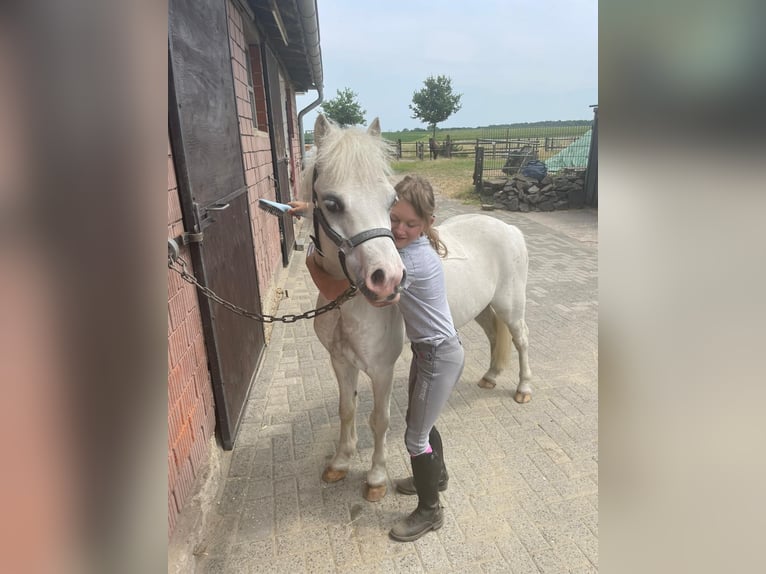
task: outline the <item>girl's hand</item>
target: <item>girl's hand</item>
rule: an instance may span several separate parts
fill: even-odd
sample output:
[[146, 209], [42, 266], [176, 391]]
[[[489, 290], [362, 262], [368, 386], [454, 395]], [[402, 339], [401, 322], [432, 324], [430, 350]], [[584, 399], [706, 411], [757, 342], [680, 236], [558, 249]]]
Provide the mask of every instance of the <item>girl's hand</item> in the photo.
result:
[[285, 212], [299, 219], [307, 214], [309, 209], [309, 205], [307, 202], [299, 201], [291, 201], [287, 203], [293, 208]]
[[375, 301], [371, 301], [367, 299], [368, 302], [375, 307], [385, 307], [394, 304], [398, 303], [400, 298], [400, 293], [397, 293], [393, 299], [388, 299]]

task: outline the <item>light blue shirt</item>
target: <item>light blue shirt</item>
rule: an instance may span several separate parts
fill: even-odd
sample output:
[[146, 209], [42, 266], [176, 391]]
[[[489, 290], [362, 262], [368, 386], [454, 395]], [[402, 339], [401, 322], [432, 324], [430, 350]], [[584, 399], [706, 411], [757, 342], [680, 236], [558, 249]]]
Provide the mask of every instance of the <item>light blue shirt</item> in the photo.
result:
[[440, 258], [431, 245], [427, 237], [421, 236], [399, 252], [406, 269], [406, 277], [398, 304], [404, 320], [408, 338], [411, 342], [437, 344], [448, 338], [455, 336], [456, 332], [447, 300], [444, 272]]

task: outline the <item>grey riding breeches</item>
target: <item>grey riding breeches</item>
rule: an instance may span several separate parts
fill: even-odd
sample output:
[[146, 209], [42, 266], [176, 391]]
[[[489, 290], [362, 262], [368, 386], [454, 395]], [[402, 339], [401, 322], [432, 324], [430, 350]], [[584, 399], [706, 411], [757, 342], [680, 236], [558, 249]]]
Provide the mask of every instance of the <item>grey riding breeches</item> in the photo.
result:
[[454, 336], [436, 345], [425, 343], [411, 343], [413, 355], [410, 368], [409, 381], [409, 401], [406, 419], [405, 445], [409, 453], [414, 456], [424, 453], [428, 448], [428, 436], [438, 417], [445, 405], [455, 385], [461, 377], [464, 366], [464, 351], [458, 336]]

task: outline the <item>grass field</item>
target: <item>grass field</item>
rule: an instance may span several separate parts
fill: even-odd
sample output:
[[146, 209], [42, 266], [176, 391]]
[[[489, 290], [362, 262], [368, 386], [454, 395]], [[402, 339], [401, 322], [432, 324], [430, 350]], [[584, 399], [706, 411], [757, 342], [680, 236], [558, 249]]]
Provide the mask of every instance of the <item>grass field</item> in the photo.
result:
[[480, 200], [474, 189], [472, 180], [474, 165], [474, 158], [456, 158], [448, 159], [440, 158], [436, 160], [402, 160], [391, 163], [396, 175], [419, 175], [429, 180], [437, 193], [470, 204], [480, 204]]
[[[582, 125], [569, 125], [459, 128], [437, 129], [436, 138], [441, 143], [449, 135], [452, 140], [460, 144], [459, 150], [464, 156], [456, 155], [449, 159], [441, 157], [436, 160], [429, 160], [427, 141], [431, 135], [430, 131], [405, 131], [383, 132], [383, 137], [391, 142], [401, 138], [403, 144], [410, 144], [405, 151], [402, 145], [402, 159], [392, 162], [394, 173], [399, 176], [410, 174], [421, 175], [431, 182], [436, 192], [450, 198], [469, 204], [480, 205], [482, 201], [475, 191], [473, 183], [473, 173], [475, 161], [473, 153], [476, 138], [484, 138], [500, 140], [527, 139], [538, 139], [538, 159], [544, 160], [556, 153], [571, 142], [559, 143], [559, 148], [545, 149], [541, 140], [548, 138], [577, 138], [589, 130], [592, 124], [584, 119]], [[414, 142], [425, 142], [425, 160], [414, 159]], [[504, 155], [500, 160], [494, 154], [494, 145], [489, 144], [493, 155], [487, 156], [489, 152], [485, 151], [485, 170], [492, 161], [499, 161], [498, 171], [505, 159]], [[307, 131], [306, 138], [307, 143], [313, 142], [313, 133]], [[502, 155], [502, 144], [498, 144], [498, 152]]]
[[[474, 140], [478, 138], [516, 139], [531, 137], [543, 138], [548, 137], [575, 137], [583, 134], [590, 128], [590, 124], [579, 126], [550, 126], [528, 127], [513, 127], [509, 128], [493, 127], [467, 128], [449, 128], [436, 130], [436, 139], [441, 142], [449, 135], [452, 140]], [[401, 139], [403, 143], [420, 141], [427, 142], [431, 136], [431, 131], [404, 131], [387, 132], [382, 133], [384, 138], [394, 141]]]

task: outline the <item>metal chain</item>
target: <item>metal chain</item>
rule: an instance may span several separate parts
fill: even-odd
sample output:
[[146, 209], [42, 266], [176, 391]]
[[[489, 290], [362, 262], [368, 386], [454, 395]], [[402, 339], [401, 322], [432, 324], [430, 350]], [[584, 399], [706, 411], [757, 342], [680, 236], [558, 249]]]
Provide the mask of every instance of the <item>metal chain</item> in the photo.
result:
[[168, 267], [179, 274], [185, 281], [195, 286], [207, 297], [233, 312], [239, 315], [265, 323], [281, 322], [286, 323], [293, 323], [302, 319], [310, 319], [335, 309], [356, 295], [357, 289], [353, 284], [334, 300], [323, 306], [297, 315], [289, 314], [279, 317], [268, 315], [262, 315], [244, 309], [223, 299], [206, 286], [201, 285], [195, 277], [187, 272], [187, 264], [183, 258], [179, 256], [175, 262], [172, 258], [168, 258]]

